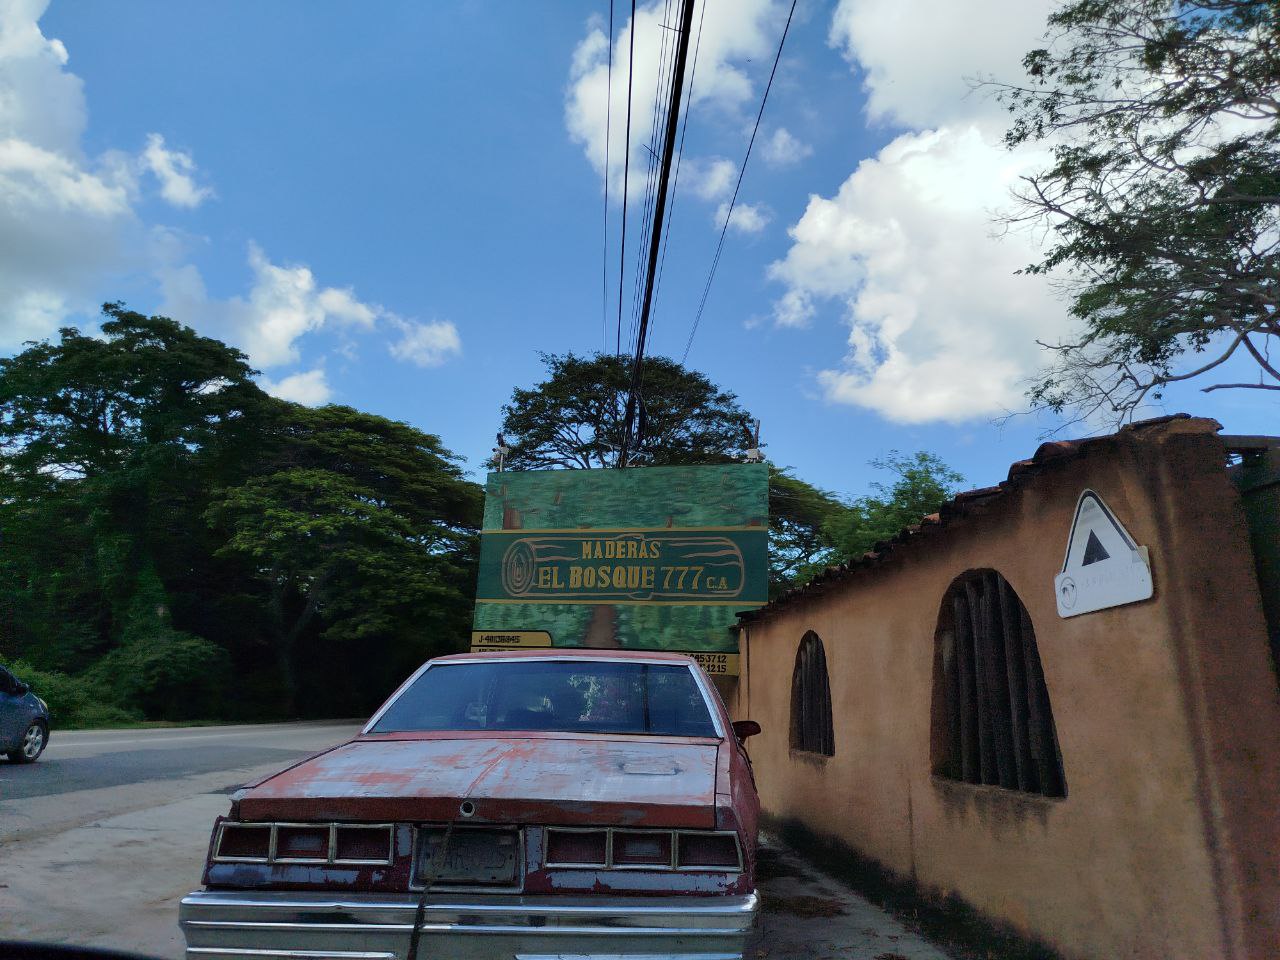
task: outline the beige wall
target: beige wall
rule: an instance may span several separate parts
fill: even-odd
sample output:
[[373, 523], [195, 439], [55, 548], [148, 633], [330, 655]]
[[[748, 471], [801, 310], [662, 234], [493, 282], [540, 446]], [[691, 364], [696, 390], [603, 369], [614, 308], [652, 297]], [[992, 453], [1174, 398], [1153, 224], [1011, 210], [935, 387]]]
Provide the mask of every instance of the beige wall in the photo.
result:
[[[1280, 708], [1239, 501], [1223, 470], [1223, 448], [1208, 421], [1176, 421], [1089, 443], [1077, 455], [1047, 464], [986, 508], [899, 548], [888, 563], [854, 574], [820, 596], [768, 611], [741, 633], [742, 670], [736, 715], [759, 720], [765, 731], [750, 743], [765, 812], [841, 841], [928, 889], [957, 894], [981, 911], [1049, 943], [1068, 958], [1270, 958], [1280, 953], [1277, 802], [1280, 798]], [[1057, 800], [947, 781], [931, 775], [930, 720], [935, 628], [941, 599], [955, 576], [977, 567], [998, 569], [1016, 590], [1033, 619], [1063, 758], [1068, 796]], [[1078, 495], [1086, 487], [1099, 493], [1138, 542], [1150, 548], [1156, 594], [1152, 600], [1064, 620], [1056, 615], [1054, 587]], [[798, 642], [810, 628], [823, 639], [831, 678], [836, 756], [820, 761], [788, 750], [790, 680]]]

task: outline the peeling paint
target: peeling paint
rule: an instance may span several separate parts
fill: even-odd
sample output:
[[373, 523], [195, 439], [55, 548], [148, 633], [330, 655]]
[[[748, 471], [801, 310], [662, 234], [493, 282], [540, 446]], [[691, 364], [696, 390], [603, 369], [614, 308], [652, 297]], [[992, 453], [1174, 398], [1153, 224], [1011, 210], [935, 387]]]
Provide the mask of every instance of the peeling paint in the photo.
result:
[[434, 821], [454, 819], [464, 797], [475, 804], [474, 822], [559, 824], [608, 823], [713, 829], [718, 741], [671, 738], [613, 738], [599, 735], [561, 738], [460, 738], [448, 733], [430, 737], [392, 740], [362, 737], [274, 776], [247, 790], [238, 803], [240, 815], [246, 820], [297, 819], [335, 819], [389, 821]]

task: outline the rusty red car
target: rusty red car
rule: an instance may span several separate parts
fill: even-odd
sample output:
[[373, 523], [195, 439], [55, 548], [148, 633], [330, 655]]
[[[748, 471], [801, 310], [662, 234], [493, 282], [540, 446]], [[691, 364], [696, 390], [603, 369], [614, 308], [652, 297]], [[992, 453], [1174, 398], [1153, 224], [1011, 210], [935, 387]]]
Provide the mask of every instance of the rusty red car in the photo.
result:
[[709, 677], [689, 656], [648, 652], [527, 650], [447, 656], [428, 661], [376, 712], [357, 737], [240, 790], [213, 829], [201, 889], [183, 899], [180, 916], [190, 958], [342, 958], [416, 960], [431, 958], [665, 958], [723, 960], [742, 957], [756, 911], [755, 872], [758, 799], [743, 740], [760, 728], [749, 720], [733, 724]]

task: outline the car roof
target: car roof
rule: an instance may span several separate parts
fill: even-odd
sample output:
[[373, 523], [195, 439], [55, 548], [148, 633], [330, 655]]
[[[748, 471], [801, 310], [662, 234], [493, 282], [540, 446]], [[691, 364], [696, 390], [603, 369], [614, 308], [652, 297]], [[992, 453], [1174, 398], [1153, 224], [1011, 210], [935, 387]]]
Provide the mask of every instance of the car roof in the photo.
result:
[[496, 651], [479, 651], [441, 656], [431, 659], [431, 663], [485, 660], [513, 660], [533, 658], [541, 659], [572, 660], [589, 659], [680, 663], [687, 665], [696, 663], [695, 658], [688, 654], [657, 651], [625, 649], [573, 648], [518, 648]]

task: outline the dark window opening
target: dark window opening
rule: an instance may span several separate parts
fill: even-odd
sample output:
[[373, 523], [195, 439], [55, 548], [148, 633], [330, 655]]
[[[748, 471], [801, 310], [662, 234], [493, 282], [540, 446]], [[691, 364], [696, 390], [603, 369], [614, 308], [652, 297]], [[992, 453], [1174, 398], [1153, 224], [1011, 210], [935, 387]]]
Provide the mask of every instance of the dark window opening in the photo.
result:
[[1054, 797], [1066, 796], [1065, 777], [1049, 698], [1030, 615], [1008, 582], [994, 570], [967, 572], [954, 582], [944, 598], [936, 633], [933, 726], [934, 773], [953, 780]]
[[810, 632], [803, 637], [798, 650], [793, 674], [791, 703], [790, 748], [823, 756], [834, 756], [834, 738], [830, 684], [823, 645], [816, 633]]

